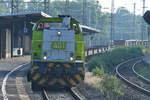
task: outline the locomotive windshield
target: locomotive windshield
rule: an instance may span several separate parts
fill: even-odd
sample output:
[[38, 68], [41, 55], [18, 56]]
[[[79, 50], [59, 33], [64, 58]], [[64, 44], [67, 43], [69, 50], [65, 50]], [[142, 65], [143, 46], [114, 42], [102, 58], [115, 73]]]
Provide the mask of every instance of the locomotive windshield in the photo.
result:
[[50, 29], [70, 29], [70, 18], [66, 17], [64, 17], [62, 22], [43, 22], [39, 23], [38, 28], [37, 26], [37, 30]]
[[59, 23], [53, 23], [48, 22], [44, 23], [40, 23], [37, 28], [37, 30], [48, 29], [70, 29], [70, 25], [69, 24]]
[[43, 23], [45, 24], [47, 29], [51, 29], [56, 28], [54, 29], [59, 28], [64, 28], [63, 24], [61, 23]]
[[52, 23], [48, 22], [50, 23], [47, 22], [45, 23], [40, 23], [37, 28], [37, 30], [48, 29], [56, 29], [65, 28], [62, 23]]

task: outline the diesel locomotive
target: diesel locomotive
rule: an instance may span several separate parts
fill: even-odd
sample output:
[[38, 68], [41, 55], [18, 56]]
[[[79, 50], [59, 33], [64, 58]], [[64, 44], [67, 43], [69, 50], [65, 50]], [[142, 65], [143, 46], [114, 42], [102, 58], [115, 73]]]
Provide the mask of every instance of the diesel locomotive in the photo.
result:
[[83, 35], [78, 21], [71, 17], [66, 15], [62, 15], [58, 17], [44, 18], [42, 18], [38, 21], [37, 22], [33, 30], [32, 41], [31, 60], [31, 64], [32, 66], [29, 71], [27, 77], [27, 78], [29, 82], [30, 80], [32, 89], [35, 90], [40, 87], [45, 88], [69, 88], [77, 86], [79, 83], [83, 82], [85, 74], [84, 61], [84, 47], [85, 43], [83, 41]]

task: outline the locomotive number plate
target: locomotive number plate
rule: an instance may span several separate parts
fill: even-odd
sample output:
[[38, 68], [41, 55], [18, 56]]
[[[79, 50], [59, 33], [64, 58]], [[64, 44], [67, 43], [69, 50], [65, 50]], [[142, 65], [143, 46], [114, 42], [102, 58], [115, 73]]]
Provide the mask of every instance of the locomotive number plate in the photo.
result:
[[66, 49], [66, 42], [64, 41], [52, 41], [51, 47], [54, 49], [64, 49], [62, 50]]

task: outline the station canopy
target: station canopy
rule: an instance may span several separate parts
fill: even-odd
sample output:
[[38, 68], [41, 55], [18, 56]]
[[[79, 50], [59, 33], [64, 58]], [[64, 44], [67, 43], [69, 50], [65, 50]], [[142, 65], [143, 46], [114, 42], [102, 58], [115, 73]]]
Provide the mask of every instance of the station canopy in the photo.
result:
[[12, 14], [4, 15], [0, 15], [0, 26], [3, 26], [11, 24], [13, 22], [20, 22], [18, 21], [22, 22], [24, 21], [31, 22], [35, 22], [41, 18], [42, 17], [52, 17], [46, 14], [47, 13], [39, 12], [32, 12], [30, 13], [22, 13]]
[[96, 33], [100, 33], [101, 31], [97, 29], [89, 27], [84, 25], [80, 25], [81, 29], [82, 27], [83, 35], [91, 35]]
[[[16, 24], [35, 22], [39, 20], [40, 18], [44, 17], [46, 18], [51, 17], [51, 16], [43, 12], [28, 12], [24, 13], [18, 13], [14, 14], [0, 15], [0, 28], [7, 28], [15, 25], [12, 25], [13, 23]], [[83, 35], [91, 35], [97, 33], [98, 33], [101, 31], [94, 28], [89, 27], [84, 25], [80, 25], [81, 29], [82, 27]]]

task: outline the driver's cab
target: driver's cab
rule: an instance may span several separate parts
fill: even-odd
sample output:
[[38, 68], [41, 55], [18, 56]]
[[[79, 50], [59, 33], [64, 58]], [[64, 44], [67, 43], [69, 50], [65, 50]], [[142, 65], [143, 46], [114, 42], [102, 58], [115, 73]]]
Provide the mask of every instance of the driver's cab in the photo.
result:
[[62, 20], [62, 22], [55, 22], [51, 21], [45, 22], [40, 22], [37, 27], [37, 30], [50, 29], [48, 30], [55, 29], [70, 29], [71, 28], [70, 23], [71, 17], [63, 17]]
[[[60, 16], [58, 17], [62, 17], [62, 22], [50, 22], [52, 21], [46, 22], [40, 22], [37, 27], [36, 30], [41, 31], [43, 31], [45, 29], [49, 30], [58, 29], [62, 29], [71, 30], [71, 23], [70, 25], [71, 21], [71, 17], [69, 16]], [[75, 31], [75, 35], [76, 34], [80, 33], [79, 28], [78, 30], [77, 24], [73, 24], [73, 30]], [[80, 26], [79, 27], [80, 29]]]

